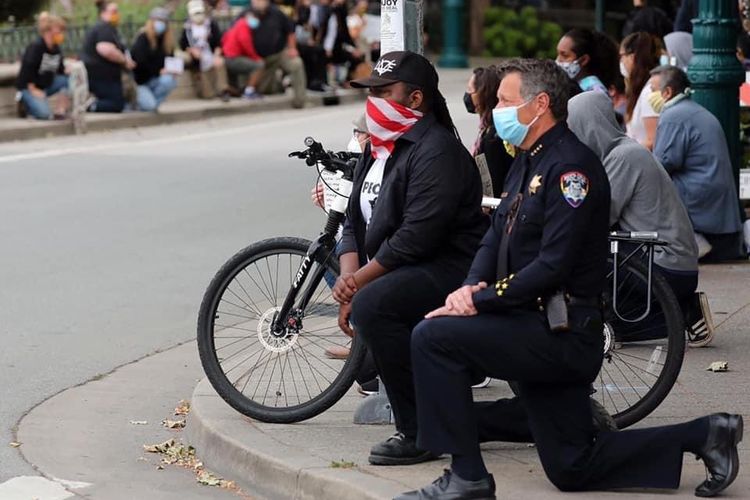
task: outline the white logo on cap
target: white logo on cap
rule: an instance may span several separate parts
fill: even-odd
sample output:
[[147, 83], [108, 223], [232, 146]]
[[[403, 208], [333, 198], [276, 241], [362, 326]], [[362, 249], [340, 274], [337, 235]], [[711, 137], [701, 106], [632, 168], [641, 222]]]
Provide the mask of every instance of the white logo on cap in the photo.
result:
[[377, 72], [381, 77], [385, 73], [391, 72], [396, 66], [396, 60], [389, 60], [381, 59], [375, 67], [373, 71]]

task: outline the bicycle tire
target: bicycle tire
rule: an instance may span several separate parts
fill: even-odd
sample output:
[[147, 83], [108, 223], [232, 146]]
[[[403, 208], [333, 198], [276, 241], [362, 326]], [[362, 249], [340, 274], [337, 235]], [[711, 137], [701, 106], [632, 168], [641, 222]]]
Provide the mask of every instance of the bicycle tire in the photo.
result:
[[[290, 237], [280, 237], [260, 241], [241, 250], [226, 262], [213, 278], [204, 295], [200, 308], [197, 329], [197, 339], [201, 362], [208, 379], [218, 394], [235, 410], [253, 419], [268, 423], [291, 423], [303, 421], [321, 414], [340, 400], [351, 387], [365, 355], [365, 345], [356, 337], [352, 340], [350, 354], [344, 362], [341, 370], [327, 388], [321, 390], [320, 394], [300, 404], [289, 406], [271, 406], [261, 403], [246, 395], [235, 386], [224, 371], [215, 344], [214, 329], [218, 308], [221, 298], [234, 278], [258, 260], [270, 255], [296, 255], [303, 259], [312, 243], [308, 240]], [[339, 273], [338, 260], [329, 258], [324, 262], [315, 262], [336, 277]], [[315, 275], [311, 272], [305, 281], [310, 281]], [[304, 338], [304, 333], [299, 333], [299, 338]], [[261, 358], [266, 354], [260, 353]]]
[[[653, 385], [646, 394], [639, 398], [637, 402], [621, 411], [610, 412], [619, 429], [628, 427], [641, 420], [653, 412], [667, 396], [676, 382], [683, 362], [686, 346], [684, 320], [680, 306], [669, 284], [655, 269], [652, 275], [652, 299], [664, 315], [664, 323], [666, 331], [667, 352], [664, 366]], [[647, 281], [648, 271], [645, 263], [634, 257], [629, 260], [624, 266], [626, 273], [636, 276], [645, 284]], [[603, 379], [602, 373], [606, 370], [608, 359], [605, 351], [605, 357], [598, 381]], [[605, 322], [611, 321], [613, 312], [609, 306], [605, 312]], [[606, 407], [607, 400], [602, 395], [601, 402]], [[611, 291], [611, 274], [608, 283]], [[600, 386], [599, 391], [605, 390]]]

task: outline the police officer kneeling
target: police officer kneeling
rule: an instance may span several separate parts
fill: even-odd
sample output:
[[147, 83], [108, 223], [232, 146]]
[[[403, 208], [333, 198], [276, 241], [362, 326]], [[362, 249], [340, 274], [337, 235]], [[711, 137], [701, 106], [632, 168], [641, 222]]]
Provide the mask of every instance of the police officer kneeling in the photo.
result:
[[[500, 136], [520, 149], [506, 181], [506, 193], [481, 244], [463, 287], [449, 295], [444, 306], [427, 315], [412, 334], [412, 357], [417, 400], [419, 449], [452, 454], [451, 470], [421, 490], [403, 494], [396, 499], [495, 499], [495, 482], [483, 464], [470, 384], [477, 372], [501, 379], [518, 381], [531, 432], [547, 477], [563, 491], [623, 488], [678, 488], [684, 452], [693, 452], [704, 461], [709, 476], [696, 490], [697, 496], [713, 496], [727, 487], [738, 473], [737, 444], [742, 438], [742, 416], [719, 413], [679, 425], [594, 434], [589, 397], [590, 387], [601, 367], [603, 356], [602, 314], [598, 300], [606, 282], [610, 193], [606, 174], [598, 158], [567, 129], [567, 76], [550, 61], [523, 61], [511, 63], [501, 84], [493, 120]], [[495, 431], [500, 439], [503, 424], [507, 423], [509, 437], [518, 431], [517, 415], [496, 413]]]

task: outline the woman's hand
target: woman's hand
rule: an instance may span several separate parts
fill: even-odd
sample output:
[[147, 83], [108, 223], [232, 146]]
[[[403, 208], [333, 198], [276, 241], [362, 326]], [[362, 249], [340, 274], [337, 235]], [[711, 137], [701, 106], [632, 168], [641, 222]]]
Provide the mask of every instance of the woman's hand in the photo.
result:
[[349, 337], [353, 337], [355, 333], [353, 329], [351, 328], [349, 320], [350, 318], [352, 308], [350, 303], [346, 304], [341, 304], [340, 307], [338, 319], [338, 324], [342, 331]]
[[340, 305], [349, 304], [358, 289], [353, 273], [343, 273], [337, 280], [332, 292], [333, 292], [333, 297]]
[[446, 299], [445, 305], [429, 313], [424, 317], [427, 319], [443, 316], [472, 316], [478, 314], [473, 302], [473, 294], [488, 287], [486, 282], [481, 282], [476, 285], [465, 285], [450, 294]]
[[311, 199], [313, 204], [321, 208], [324, 208], [324, 189], [322, 183], [317, 183], [315, 187], [311, 190]]

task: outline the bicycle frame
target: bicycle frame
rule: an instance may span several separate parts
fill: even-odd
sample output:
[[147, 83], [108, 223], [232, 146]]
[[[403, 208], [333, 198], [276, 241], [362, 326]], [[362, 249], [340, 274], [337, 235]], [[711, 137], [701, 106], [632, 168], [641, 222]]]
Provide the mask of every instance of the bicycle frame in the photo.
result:
[[[308, 138], [305, 143], [311, 148], [307, 151], [312, 154], [306, 157], [309, 166], [314, 158], [313, 164], [319, 164], [329, 171], [343, 173], [339, 186], [338, 191], [334, 193], [334, 198], [323, 232], [311, 245], [297, 271], [290, 290], [285, 299], [273, 322], [273, 332], [282, 336], [288, 327], [296, 328], [298, 317], [290, 316], [294, 311], [304, 311], [312, 297], [316, 285], [326, 272], [325, 266], [321, 266], [316, 272], [313, 280], [309, 283], [296, 307], [295, 303], [312, 269], [315, 262], [326, 263], [335, 251], [336, 245], [336, 235], [344, 219], [349, 196], [353, 187], [354, 158], [344, 161], [336, 158], [334, 154], [323, 152], [321, 146]], [[303, 157], [303, 153], [293, 155]]]

